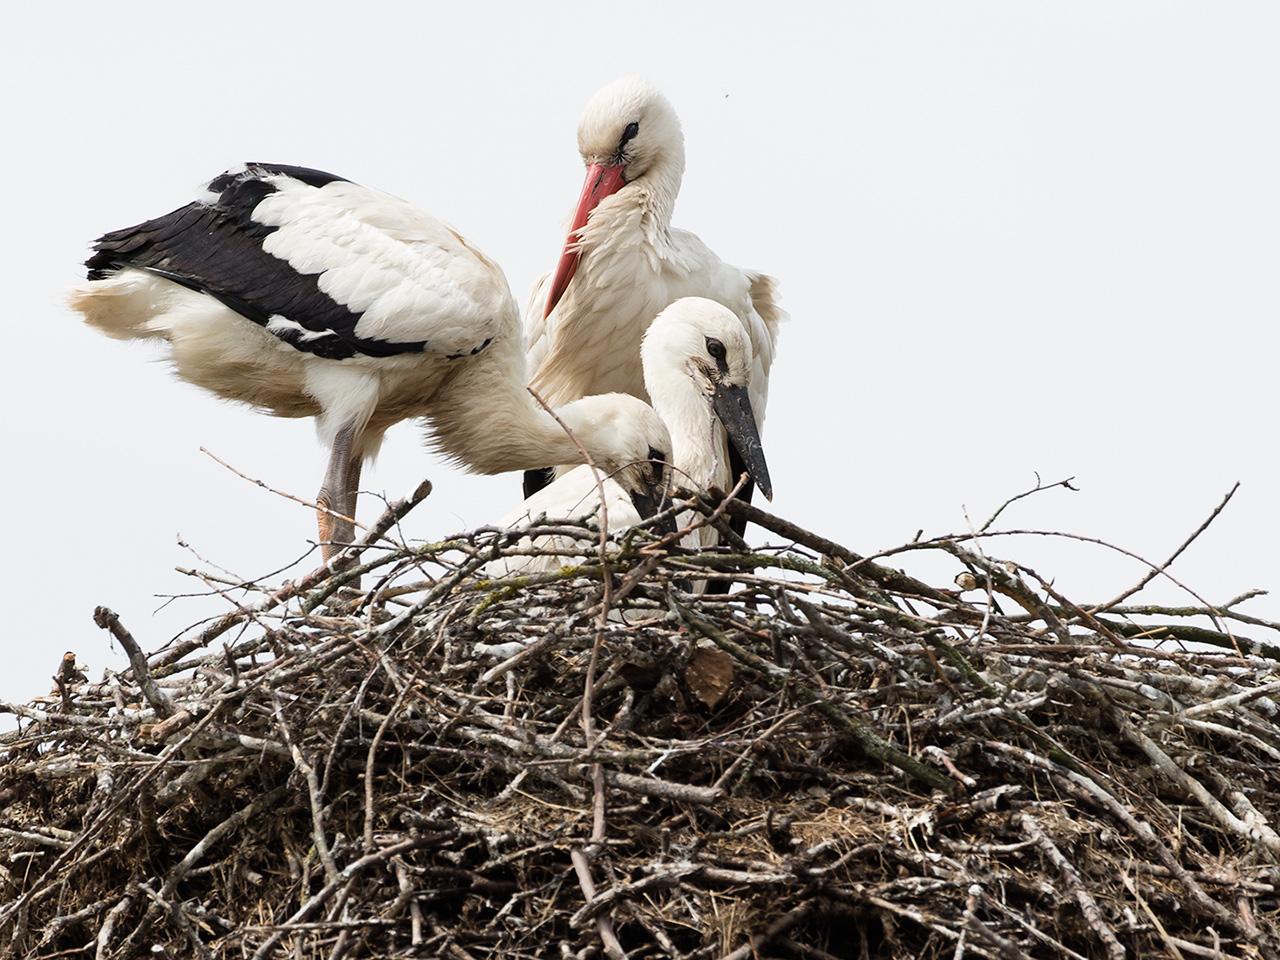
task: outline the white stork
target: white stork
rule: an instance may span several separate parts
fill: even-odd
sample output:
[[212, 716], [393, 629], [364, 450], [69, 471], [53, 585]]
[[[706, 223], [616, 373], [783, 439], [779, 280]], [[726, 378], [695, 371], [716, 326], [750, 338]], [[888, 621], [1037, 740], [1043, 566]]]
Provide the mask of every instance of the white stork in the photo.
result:
[[[102, 236], [88, 262], [88, 283], [74, 290], [72, 304], [88, 322], [113, 338], [166, 340], [178, 376], [221, 397], [241, 401], [279, 417], [316, 417], [319, 435], [332, 451], [317, 502], [320, 537], [326, 559], [353, 536], [356, 491], [363, 461], [376, 453], [387, 427], [409, 417], [426, 417], [434, 447], [479, 474], [528, 469], [551, 463], [583, 463], [577, 444], [526, 392], [527, 369], [518, 311], [501, 269], [446, 225], [399, 199], [321, 171], [278, 164], [250, 164], [214, 178], [201, 198], [165, 216]], [[661, 468], [650, 461], [668, 459], [669, 435], [653, 410], [629, 395], [578, 397], [556, 412], [594, 461], [608, 471], [622, 470], [634, 489], [658, 483]]]
[[[641, 348], [644, 383], [652, 404], [669, 429], [672, 443], [671, 488], [699, 491], [714, 487], [727, 491], [736, 481], [730, 459], [740, 462], [767, 498], [772, 496], [771, 484], [750, 396], [754, 362], [750, 341], [739, 319], [726, 307], [705, 298], [682, 298], [664, 309], [647, 329]], [[591, 469], [577, 466], [527, 498], [502, 524], [514, 528], [539, 517], [599, 520], [599, 495]], [[609, 478], [604, 483], [609, 529], [615, 533], [646, 519], [623, 485]], [[492, 561], [485, 569], [490, 576], [551, 569], [570, 561], [568, 556], [515, 556]], [[705, 525], [690, 535], [687, 546], [714, 545], [720, 537], [714, 528]], [[557, 537], [544, 545], [569, 553], [584, 546], [568, 537]]]
[[[671, 227], [671, 219], [684, 168], [684, 141], [679, 121], [667, 98], [641, 79], [625, 78], [603, 87], [587, 103], [578, 127], [578, 145], [587, 175], [555, 273], [538, 281], [525, 312], [533, 385], [552, 402], [564, 403], [595, 392], [618, 391], [648, 399], [640, 358], [640, 342], [651, 321], [669, 304], [682, 297], [697, 296], [716, 300], [734, 313], [751, 343], [753, 362], [749, 394], [759, 428], [763, 427], [769, 374], [783, 312], [777, 302], [772, 278], [723, 263], [695, 234]], [[549, 470], [525, 474], [525, 494], [531, 494], [551, 479]], [[732, 475], [737, 476], [744, 465], [735, 462]], [[750, 500], [750, 484], [742, 495]]]

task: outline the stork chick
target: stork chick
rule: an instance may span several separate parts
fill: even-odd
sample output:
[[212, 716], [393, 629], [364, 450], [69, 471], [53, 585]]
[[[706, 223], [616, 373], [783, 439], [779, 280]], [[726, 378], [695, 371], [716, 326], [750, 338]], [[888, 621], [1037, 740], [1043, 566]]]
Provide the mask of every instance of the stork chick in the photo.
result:
[[[750, 341], [736, 316], [722, 305], [704, 298], [682, 298], [664, 309], [649, 327], [642, 344], [643, 373], [647, 392], [670, 432], [672, 443], [671, 489], [680, 490], [730, 489], [735, 484], [734, 463], [740, 461], [767, 498], [773, 493], [750, 396], [753, 359]], [[539, 517], [602, 521], [596, 482], [589, 468], [577, 466], [531, 496], [502, 523], [515, 528]], [[629, 501], [625, 480], [605, 479], [604, 484], [609, 531], [619, 532], [648, 518]], [[572, 560], [569, 556], [522, 556], [497, 559], [486, 568], [490, 576], [553, 569]], [[717, 531], [708, 524], [692, 532], [686, 546], [712, 546], [720, 540]], [[567, 554], [585, 545], [566, 536], [545, 539], [540, 545]]]

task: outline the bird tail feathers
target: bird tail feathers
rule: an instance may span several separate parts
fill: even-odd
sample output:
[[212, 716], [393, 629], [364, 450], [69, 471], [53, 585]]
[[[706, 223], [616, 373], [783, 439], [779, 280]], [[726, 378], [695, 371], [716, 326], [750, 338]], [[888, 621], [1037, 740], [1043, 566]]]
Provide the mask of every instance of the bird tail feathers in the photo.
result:
[[789, 315], [780, 305], [778, 300], [777, 281], [767, 275], [760, 273], [748, 273], [750, 285], [750, 297], [757, 312], [764, 321], [772, 342], [777, 339], [780, 325], [789, 319]]
[[127, 269], [102, 279], [89, 281], [73, 289], [69, 298], [69, 305], [83, 316], [85, 322], [107, 335], [117, 339], [168, 339], [169, 329], [162, 319], [166, 308], [164, 292], [157, 278], [141, 271]]

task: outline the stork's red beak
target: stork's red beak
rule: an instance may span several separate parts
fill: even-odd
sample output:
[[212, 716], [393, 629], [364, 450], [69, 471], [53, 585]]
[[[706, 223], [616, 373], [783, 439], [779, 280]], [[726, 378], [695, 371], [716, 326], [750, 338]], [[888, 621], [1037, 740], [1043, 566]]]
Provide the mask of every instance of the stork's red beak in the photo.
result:
[[561, 298], [573, 277], [580, 259], [580, 253], [574, 248], [579, 238], [578, 233], [586, 223], [591, 212], [603, 199], [615, 193], [625, 185], [622, 164], [603, 165], [594, 163], [587, 168], [584, 186], [577, 205], [563, 251], [554, 274], [544, 313], [544, 318], [550, 314]]

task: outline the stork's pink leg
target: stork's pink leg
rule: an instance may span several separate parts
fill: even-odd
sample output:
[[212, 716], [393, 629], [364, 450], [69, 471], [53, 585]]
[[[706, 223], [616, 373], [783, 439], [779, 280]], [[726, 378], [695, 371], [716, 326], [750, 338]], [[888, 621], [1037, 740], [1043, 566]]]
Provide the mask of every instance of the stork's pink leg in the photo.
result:
[[[340, 512], [355, 520], [359, 482], [364, 458], [362, 454], [357, 453], [349, 459], [347, 471], [347, 485], [345, 493], [345, 505]], [[358, 591], [360, 587], [360, 579], [356, 578], [348, 582], [346, 586]], [[354, 525], [350, 523], [347, 527], [347, 540], [354, 540]]]
[[[356, 514], [358, 490], [364, 458], [359, 452], [351, 457], [348, 467], [347, 478], [348, 483], [346, 493], [346, 506], [343, 511], [348, 517], [355, 518]], [[354, 528], [352, 534], [354, 538]]]
[[360, 456], [353, 456], [355, 427], [343, 427], [335, 436], [323, 484], [317, 496], [317, 516], [322, 555], [326, 562], [345, 545], [354, 540], [353, 516], [354, 512], [355, 490], [358, 480]]

